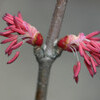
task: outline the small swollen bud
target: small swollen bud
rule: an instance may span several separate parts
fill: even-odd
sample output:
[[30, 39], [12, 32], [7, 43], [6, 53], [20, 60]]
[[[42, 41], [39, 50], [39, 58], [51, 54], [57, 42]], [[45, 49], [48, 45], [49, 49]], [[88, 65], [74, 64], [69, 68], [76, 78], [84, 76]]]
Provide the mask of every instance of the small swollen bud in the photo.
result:
[[43, 43], [43, 38], [41, 34], [39, 33], [37, 33], [33, 40], [32, 44], [37, 46], [41, 46]]
[[66, 47], [68, 36], [65, 36], [65, 37], [59, 40], [57, 45], [59, 46], [57, 47], [63, 48], [61, 49], [66, 50], [67, 47]]

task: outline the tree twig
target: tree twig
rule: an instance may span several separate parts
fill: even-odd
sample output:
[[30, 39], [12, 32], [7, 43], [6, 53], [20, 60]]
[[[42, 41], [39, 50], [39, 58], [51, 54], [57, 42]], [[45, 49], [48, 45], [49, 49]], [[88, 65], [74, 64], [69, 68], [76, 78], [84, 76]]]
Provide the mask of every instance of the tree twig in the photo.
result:
[[69, 0], [57, 0], [57, 2], [54, 12], [52, 19], [50, 28], [49, 29], [48, 35], [46, 41], [46, 47], [47, 45], [46, 52], [47, 54], [52, 52], [52, 50], [54, 46], [54, 42], [58, 37], [60, 32], [61, 26], [65, 11], [67, 2]]
[[48, 83], [50, 72], [51, 67], [56, 58], [59, 57], [62, 51], [62, 50], [57, 47], [58, 46], [54, 46], [54, 41], [58, 38], [60, 31], [61, 26], [64, 14], [67, 2], [67, 0], [57, 0], [57, 2], [53, 16], [51, 23], [51, 24], [47, 38], [46, 43], [46, 49], [37, 47], [34, 48], [34, 53], [39, 64], [39, 69], [38, 76], [37, 87], [35, 100], [46, 100], [47, 94]]
[[[47, 58], [43, 58], [45, 59], [42, 59], [40, 64], [39, 65], [38, 79], [37, 86], [38, 84], [36, 94], [36, 100], [46, 100], [47, 95], [47, 91], [49, 78], [51, 66], [52, 62], [51, 64], [51, 58], [49, 61]], [[43, 60], [43, 61], [42, 62], [42, 60]]]

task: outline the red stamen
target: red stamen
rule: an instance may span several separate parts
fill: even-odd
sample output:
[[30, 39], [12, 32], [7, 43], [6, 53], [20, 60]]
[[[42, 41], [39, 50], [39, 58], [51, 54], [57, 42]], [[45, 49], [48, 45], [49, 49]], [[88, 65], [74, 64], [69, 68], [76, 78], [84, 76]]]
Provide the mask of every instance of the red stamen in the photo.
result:
[[2, 33], [4, 34], [2, 35], [7, 35], [13, 33], [15, 31], [10, 30]]
[[8, 23], [13, 24], [15, 23], [11, 20], [5, 17], [3, 17], [3, 21], [4, 20]]
[[84, 50], [89, 51], [90, 51], [90, 49], [86, 47], [83, 43], [80, 43], [80, 44]]
[[78, 60], [77, 64], [76, 69], [74, 76], [75, 77], [77, 77], [80, 71], [81, 68], [81, 64]]
[[13, 46], [12, 47], [11, 49], [14, 50], [20, 47], [21, 45], [22, 47], [23, 41], [20, 41], [20, 42]]
[[96, 31], [91, 33], [87, 35], [86, 36], [87, 40], [88, 39], [96, 35], [100, 34], [100, 31]]
[[6, 39], [1, 42], [1, 44], [4, 44], [12, 41], [16, 39], [17, 39], [18, 36], [14, 36], [16, 37], [13, 37]]
[[90, 65], [84, 60], [84, 62], [91, 76], [93, 77], [93, 75], [94, 75]]
[[96, 42], [92, 41], [89, 43], [95, 47], [95, 48], [100, 49], [100, 48]]
[[96, 48], [89, 44], [85, 45], [88, 46], [86, 47], [90, 49], [94, 52], [100, 53], [100, 50]]
[[23, 19], [21, 14], [19, 10], [18, 15], [18, 17], [22, 19]]
[[10, 64], [14, 62], [18, 57], [20, 53], [18, 50], [15, 55], [11, 60], [6, 63], [9, 64]]
[[91, 39], [89, 40], [100, 41], [100, 37], [93, 37], [88, 39]]
[[92, 65], [94, 72], [95, 74], [96, 72], [96, 67], [94, 62], [95, 62], [91, 56], [90, 58]]
[[84, 59], [90, 66], [91, 64], [91, 63], [90, 60], [89, 62], [90, 58], [84, 51]]
[[13, 21], [13, 17], [8, 16], [4, 16], [4, 20], [5, 18], [10, 20]]
[[13, 50], [10, 49], [8, 52], [8, 56], [10, 56], [11, 55]]
[[79, 45], [79, 52], [82, 57], [84, 54], [84, 53], [83, 49], [81, 45]]
[[[73, 68], [74, 76], [75, 76], [76, 71], [77, 67], [75, 64]], [[76, 83], [78, 83], [78, 78], [79, 80], [78, 76], [76, 77], [74, 77]]]
[[11, 26], [7, 26], [4, 30], [9, 30], [12, 26], [12, 28], [16, 26], [14, 25], [9, 25]]
[[95, 59], [98, 64], [100, 64], [100, 59], [95, 55], [91, 54], [94, 59]]
[[12, 46], [17, 43], [17, 40], [14, 40], [14, 41], [10, 43], [10, 45], [6, 48], [5, 53], [5, 54], [8, 53]]
[[95, 52], [91, 52], [89, 53], [99, 57], [100, 59], [100, 54]]
[[[21, 29], [19, 23], [18, 25], [18, 20], [17, 22], [16, 17], [14, 17], [15, 26], [19, 29]], [[14, 28], [15, 28], [15, 27], [14, 26]]]
[[25, 32], [21, 30], [14, 27], [10, 27], [11, 29], [12, 30], [21, 34], [22, 35], [26, 34], [25, 33]]
[[13, 18], [13, 16], [11, 14], [7, 13], [5, 15]]

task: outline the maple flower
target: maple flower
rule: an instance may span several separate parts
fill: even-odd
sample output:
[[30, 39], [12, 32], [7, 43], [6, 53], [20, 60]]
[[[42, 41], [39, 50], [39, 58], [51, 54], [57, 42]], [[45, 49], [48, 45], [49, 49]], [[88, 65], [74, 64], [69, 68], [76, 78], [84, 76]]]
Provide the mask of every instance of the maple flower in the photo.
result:
[[[38, 46], [38, 47], [42, 45], [43, 41], [43, 38], [39, 31], [33, 26], [30, 25], [30, 24], [23, 20], [22, 16], [20, 12], [19, 11], [17, 16], [12, 16], [11, 14], [7, 13], [3, 16], [3, 20], [6, 21], [6, 22], [8, 26], [3, 30], [7, 30], [4, 32], [0, 32], [0, 35], [8, 38], [4, 40], [0, 43], [2, 44], [6, 44], [5, 43], [11, 42], [9, 46], [6, 48], [5, 53], [6, 55], [7, 53], [9, 57], [14, 49], [15, 50], [23, 45], [25, 42], [30, 44], [34, 46]], [[6, 63], [9, 64], [15, 61], [18, 57], [20, 52], [18, 50], [15, 54], [15, 55], [11, 60]]]
[[71, 52], [73, 52], [75, 56], [76, 53], [77, 59], [77, 64], [74, 65], [73, 70], [74, 74], [74, 78], [77, 84], [78, 82], [78, 77], [81, 67], [81, 62], [79, 61], [78, 54], [77, 52], [79, 51], [80, 56], [84, 58], [84, 62], [91, 76], [93, 77], [96, 73], [97, 72], [96, 67], [98, 67], [100, 64], [100, 37], [93, 37], [95, 36], [99, 34], [100, 34], [100, 31], [97, 31], [93, 32], [85, 36], [84, 33], [79, 33], [79, 35], [77, 36], [72, 34], [64, 37], [65, 38], [60, 39], [57, 44], [58, 46], [59, 47], [66, 51]]

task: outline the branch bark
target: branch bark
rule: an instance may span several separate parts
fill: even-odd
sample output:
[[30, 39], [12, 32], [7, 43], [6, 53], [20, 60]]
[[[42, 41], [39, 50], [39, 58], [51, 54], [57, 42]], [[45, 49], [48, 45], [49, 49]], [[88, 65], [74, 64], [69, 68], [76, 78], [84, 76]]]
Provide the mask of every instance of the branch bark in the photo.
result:
[[57, 0], [57, 2], [54, 12], [51, 22], [51, 25], [49, 29], [48, 35], [46, 41], [46, 47], [47, 45], [46, 52], [47, 54], [52, 52], [54, 45], [55, 39], [56, 41], [59, 36], [62, 23], [62, 22], [64, 15], [66, 7], [66, 5], [68, 1], [69, 0]]
[[37, 83], [37, 87], [35, 100], [46, 100], [47, 94], [48, 83], [49, 79], [50, 71], [52, 65], [55, 60], [56, 59], [61, 55], [62, 51], [61, 49], [56, 46], [54, 46], [54, 43], [56, 39], [57, 39], [59, 35], [62, 22], [65, 11], [66, 5], [68, 0], [57, 0], [57, 2], [54, 12], [52, 19], [51, 24], [48, 35], [46, 41], [46, 49], [37, 47], [34, 48], [34, 53], [36, 57], [37, 61], [39, 65], [38, 79]]
[[37, 85], [38, 83], [36, 95], [36, 100], [46, 100], [46, 95], [47, 97], [46, 93], [47, 95], [47, 89], [49, 78], [51, 66], [51, 60], [47, 60], [47, 58], [45, 58], [41, 60], [44, 60], [40, 62], [42, 63], [40, 64], [39, 65], [38, 79], [38, 81]]

